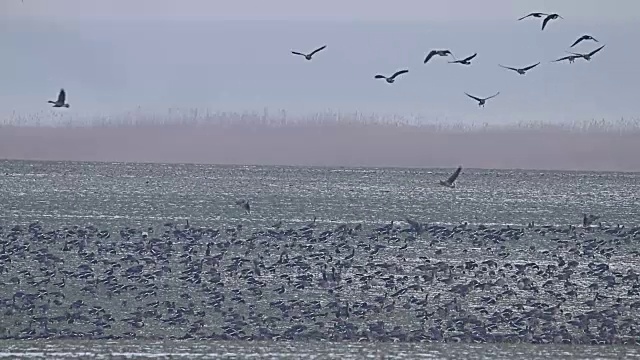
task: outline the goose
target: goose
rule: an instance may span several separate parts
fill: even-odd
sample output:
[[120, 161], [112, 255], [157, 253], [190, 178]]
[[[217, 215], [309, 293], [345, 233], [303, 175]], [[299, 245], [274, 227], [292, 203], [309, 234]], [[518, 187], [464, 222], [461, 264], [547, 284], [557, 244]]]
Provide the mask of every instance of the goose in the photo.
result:
[[374, 77], [376, 79], [385, 79], [387, 83], [392, 84], [390, 83], [394, 83], [396, 77], [402, 74], [408, 73], [408, 70], [404, 69], [405, 70], [400, 70], [394, 73], [392, 76], [388, 77], [379, 74]]
[[595, 42], [599, 42], [595, 38], [589, 35], [584, 35], [580, 37], [570, 46], [571, 48], [573, 47], [579, 43], [583, 41], [590, 40], [594, 41]]
[[471, 65], [471, 60], [475, 58], [477, 55], [477, 53], [474, 53], [474, 54], [468, 57], [461, 60], [448, 61], [450, 62], [448, 63], [458, 63], [464, 65]]
[[469, 94], [465, 92], [466, 95], [471, 98], [477, 101], [478, 101], [478, 105], [484, 107], [485, 104], [487, 100], [488, 100], [495, 97], [501, 93], [499, 92], [498, 92], [495, 94], [486, 98], [479, 98]]
[[451, 188], [455, 188], [455, 182], [458, 177], [459, 176], [463, 166], [459, 166], [449, 178], [443, 181], [442, 179], [439, 183], [439, 184], [443, 186]]
[[326, 45], [325, 45], [321, 47], [308, 54], [300, 53], [301, 52], [292, 51], [292, 54], [303, 56], [304, 56], [306, 60], [312, 60], [313, 55], [326, 48]]
[[61, 89], [59, 93], [58, 97], [56, 101], [53, 101], [49, 100], [48, 103], [54, 104], [53, 107], [63, 107], [68, 108], [71, 106], [67, 103], [65, 103], [66, 97], [66, 93], [64, 89]]
[[549, 14], [538, 12], [533, 12], [529, 14], [518, 19], [518, 21], [522, 20], [526, 18], [531, 17], [540, 18], [544, 16], [546, 16]]
[[559, 18], [564, 19], [559, 14], [555, 13], [553, 14], [547, 15], [543, 21], [542, 24], [541, 30], [544, 30], [547, 24], [550, 20], [554, 20]]
[[596, 54], [598, 52], [603, 48], [606, 46], [604, 45], [602, 45], [602, 46], [598, 48], [587, 54], [572, 53], [570, 54], [577, 56], [575, 57], [580, 57], [586, 59], [584, 60], [590, 61], [592, 56]]
[[445, 56], [452, 55], [451, 51], [449, 50], [431, 50], [426, 57], [424, 61], [424, 64], [426, 64], [432, 57], [437, 55], [440, 56]]
[[500, 64], [499, 65], [500, 67], [514, 71], [521, 75], [525, 75], [526, 71], [530, 70], [539, 65], [540, 63], [539, 61], [538, 63], [522, 68], [516, 68], [504, 66]]

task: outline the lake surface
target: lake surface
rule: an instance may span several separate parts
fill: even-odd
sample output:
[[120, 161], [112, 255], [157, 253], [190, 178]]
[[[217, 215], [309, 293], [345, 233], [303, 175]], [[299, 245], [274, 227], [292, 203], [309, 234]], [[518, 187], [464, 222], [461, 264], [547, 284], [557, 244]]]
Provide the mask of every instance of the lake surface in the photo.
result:
[[[640, 174], [572, 172], [463, 170], [455, 190], [438, 186], [454, 169], [366, 169], [1, 161], [0, 166], [0, 338], [0, 358], [274, 358], [495, 359], [519, 357], [530, 359], [624, 359], [640, 357], [640, 280]], [[601, 216], [591, 227], [581, 228], [583, 213]], [[252, 208], [248, 214], [235, 202], [247, 198]]]

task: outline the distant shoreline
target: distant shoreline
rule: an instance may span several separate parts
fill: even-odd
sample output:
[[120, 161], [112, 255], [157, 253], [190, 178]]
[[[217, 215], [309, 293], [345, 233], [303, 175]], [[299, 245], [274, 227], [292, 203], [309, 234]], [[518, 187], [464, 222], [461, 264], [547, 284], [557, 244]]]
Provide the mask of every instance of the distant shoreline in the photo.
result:
[[138, 163], [179, 163], [237, 165], [274, 165], [340, 167], [451, 168], [461, 164], [466, 168], [491, 169], [555, 170], [634, 172], [640, 171], [640, 131], [571, 131], [551, 127], [529, 128], [490, 127], [471, 130], [461, 130], [424, 126], [337, 122], [333, 123], [302, 123], [277, 126], [258, 124], [148, 124], [113, 126], [53, 127], [23, 126], [0, 126], [0, 158], [10, 160], [121, 162]]

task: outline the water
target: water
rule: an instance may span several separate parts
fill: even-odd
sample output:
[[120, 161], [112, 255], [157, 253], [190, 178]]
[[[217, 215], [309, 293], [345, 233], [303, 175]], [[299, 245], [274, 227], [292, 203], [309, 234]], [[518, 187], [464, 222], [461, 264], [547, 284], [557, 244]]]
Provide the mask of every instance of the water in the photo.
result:
[[[454, 169], [366, 169], [90, 163], [4, 161], [0, 163], [0, 225], [7, 227], [39, 221], [45, 230], [78, 225], [82, 227], [91, 224], [114, 233], [123, 227], [150, 228], [159, 233], [168, 222], [223, 229], [242, 223], [247, 234], [282, 220], [285, 227], [300, 228], [317, 217], [318, 232], [346, 223], [372, 229], [407, 217], [430, 224], [455, 224], [464, 223], [524, 227], [530, 222], [562, 226], [581, 224], [583, 212], [600, 215], [603, 222], [631, 227], [640, 224], [640, 174], [624, 173], [464, 170], [454, 191], [436, 185]], [[0, 358], [232, 358], [288, 358], [481, 359], [485, 358], [620, 359], [640, 357], [639, 346], [627, 346], [437, 343], [330, 341], [169, 341], [184, 334], [182, 327], [145, 320], [146, 326], [135, 331], [141, 336], [149, 335], [148, 340], [0, 340]], [[565, 306], [575, 314], [589, 312], [581, 304], [593, 296], [583, 289], [598, 278], [591, 275], [587, 263], [607, 263], [613, 271], [624, 275], [628, 269], [640, 271], [640, 262], [629, 253], [638, 247], [636, 237], [617, 244], [613, 253], [594, 253], [584, 261], [567, 246], [558, 245], [556, 235], [541, 237], [529, 232], [519, 240], [503, 242], [501, 253], [486, 250], [492, 243], [473, 244], [463, 239], [432, 243], [421, 241], [390, 243], [373, 260], [377, 262], [398, 263], [399, 273], [383, 271], [383, 276], [401, 276], [423, 262], [418, 255], [457, 265], [468, 259], [502, 261], [504, 253], [512, 263], [535, 261], [541, 266], [557, 262], [556, 254], [580, 261], [581, 278], [575, 279], [580, 294], [574, 303]], [[156, 299], [183, 302], [185, 290], [198, 310], [207, 311], [205, 329], [216, 332], [229, 321], [206, 305], [211, 293], [200, 293], [176, 278], [190, 269], [188, 264], [171, 263], [174, 271], [156, 282], [165, 289], [152, 297], [134, 297], [135, 291], [125, 291], [112, 298], [102, 287], [97, 295], [86, 294], [82, 289], [89, 281], [67, 280], [65, 306], [50, 309], [50, 316], [63, 316], [76, 298], [106, 310], [119, 320], [134, 311], [135, 307]], [[367, 291], [345, 285], [345, 290], [331, 294], [309, 285], [298, 292], [276, 275], [286, 275], [280, 271], [268, 278], [263, 297], [252, 309], [268, 315], [278, 315], [269, 302], [279, 299], [323, 302], [368, 300], [385, 291], [382, 283]], [[4, 262], [7, 272], [0, 271], [0, 297], [11, 303], [11, 293], [37, 291], [38, 286], [26, 287], [39, 279], [33, 257], [12, 256], [12, 263]], [[25, 327], [39, 333], [43, 330], [21, 313], [0, 311], [0, 329], [17, 333]], [[378, 317], [388, 323], [418, 329], [412, 310], [402, 310], [399, 296], [396, 309]], [[87, 261], [73, 251], [64, 253], [60, 241], [50, 243], [48, 252], [65, 259], [62, 268], [73, 270]], [[368, 254], [360, 254], [368, 239], [355, 239], [333, 257], [344, 258], [351, 248], [358, 249], [353, 263], [366, 266]], [[614, 297], [634, 298], [627, 287], [620, 286], [602, 291], [610, 296], [601, 302], [602, 310], [614, 305]], [[224, 271], [227, 298], [231, 297], [229, 289], [247, 291], [247, 279]], [[426, 289], [432, 294], [441, 291], [443, 302], [453, 299], [448, 285], [435, 282]], [[246, 256], [246, 242], [228, 246], [226, 258]], [[61, 325], [63, 333], [92, 330], [81, 321]], [[322, 249], [322, 243], [314, 242], [314, 251], [291, 249], [290, 257], [308, 257]], [[261, 254], [266, 264], [276, 262], [280, 253], [266, 247]], [[464, 297], [469, 310], [485, 304], [481, 295]], [[240, 198], [249, 199], [253, 211], [247, 215], [234, 202]], [[109, 331], [121, 334], [133, 331], [118, 320]], [[616, 239], [604, 233], [581, 233], [587, 239]], [[97, 278], [110, 268], [98, 262], [91, 265]], [[536, 299], [555, 305], [554, 296], [540, 292]], [[122, 262], [121, 247], [117, 256], [100, 255], [102, 259]], [[531, 294], [520, 291], [516, 301], [525, 302]], [[459, 285], [474, 277], [467, 273], [456, 280]], [[288, 291], [280, 296], [274, 289], [287, 284]], [[564, 291], [562, 282], [546, 289]], [[51, 293], [58, 288], [50, 283], [44, 287]], [[638, 318], [634, 312], [627, 309], [624, 316]], [[204, 252], [204, 241], [198, 250], [201, 257]], [[237, 305], [247, 317], [247, 307]], [[235, 271], [244, 275], [248, 266]], [[18, 271], [21, 282], [12, 281]], [[32, 250], [42, 245], [32, 241]], [[23, 268], [35, 274], [24, 275]]]
[[[184, 165], [0, 161], [0, 216], [3, 221], [28, 223], [36, 220], [57, 225], [86, 224], [117, 226], [152, 226], [168, 221], [189, 220], [193, 223], [235, 224], [242, 221], [260, 225], [282, 220], [288, 223], [307, 223], [317, 216], [319, 222], [380, 224], [409, 216], [425, 222], [458, 223], [465, 220], [471, 223], [527, 225], [531, 220], [538, 224], [581, 224], [583, 212], [601, 215], [604, 221], [630, 225], [639, 223], [640, 193], [640, 173], [613, 173], [485, 170], [464, 169], [455, 192], [436, 184], [439, 180], [447, 178], [454, 169], [370, 169]], [[248, 217], [233, 203], [240, 198], [250, 199], [253, 212]]]

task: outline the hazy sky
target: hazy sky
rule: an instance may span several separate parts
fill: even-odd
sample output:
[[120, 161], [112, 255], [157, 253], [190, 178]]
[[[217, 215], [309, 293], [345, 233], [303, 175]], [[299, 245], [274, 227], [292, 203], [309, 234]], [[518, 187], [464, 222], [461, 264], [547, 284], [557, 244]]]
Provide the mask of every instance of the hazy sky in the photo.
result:
[[[314, 112], [327, 110], [422, 114], [429, 120], [506, 122], [523, 121], [570, 121], [597, 118], [639, 118], [640, 104], [636, 98], [640, 75], [636, 62], [640, 50], [634, 40], [640, 30], [640, 3], [636, 0], [599, 1], [593, 0], [484, 0], [437, 1], [417, 0], [322, 0], [221, 1], [209, 0], [0, 0], [0, 116], [39, 114], [44, 120], [60, 112], [77, 117], [89, 114], [115, 115], [138, 108], [155, 112], [174, 107], [219, 110], [287, 109], [291, 112]], [[585, 53], [604, 43], [606, 47], [589, 62], [580, 59], [574, 64], [548, 62], [565, 55], [571, 43], [582, 34], [592, 34], [600, 43], [584, 42], [574, 49]], [[455, 65], [438, 58], [424, 66], [421, 61], [431, 48], [448, 48], [460, 57], [479, 52], [471, 67]], [[553, 21], [541, 32], [539, 19], [515, 20], [531, 11], [558, 12], [565, 18]], [[55, 97], [60, 87], [66, 88], [71, 108], [52, 111], [46, 101]], [[411, 71], [392, 85], [372, 78], [377, 73], [389, 74], [404, 67]], [[327, 49], [310, 62], [290, 54], [290, 50], [309, 51], [326, 43]], [[498, 67], [498, 63], [519, 68], [539, 61], [543, 63], [524, 77]], [[481, 110], [464, 92], [486, 97], [498, 91], [502, 93]]]

